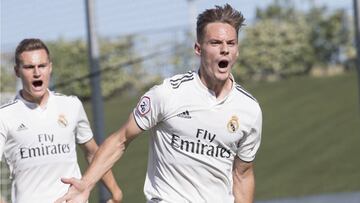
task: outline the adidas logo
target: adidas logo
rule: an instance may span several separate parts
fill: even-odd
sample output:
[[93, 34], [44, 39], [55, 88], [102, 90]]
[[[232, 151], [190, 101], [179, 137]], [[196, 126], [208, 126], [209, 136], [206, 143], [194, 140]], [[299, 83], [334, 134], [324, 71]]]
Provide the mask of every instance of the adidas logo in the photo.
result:
[[179, 117], [190, 119], [192, 118], [190, 115], [188, 110], [187, 110], [183, 112], [176, 115]]
[[17, 129], [17, 131], [27, 130], [28, 129], [22, 122], [21, 124]]

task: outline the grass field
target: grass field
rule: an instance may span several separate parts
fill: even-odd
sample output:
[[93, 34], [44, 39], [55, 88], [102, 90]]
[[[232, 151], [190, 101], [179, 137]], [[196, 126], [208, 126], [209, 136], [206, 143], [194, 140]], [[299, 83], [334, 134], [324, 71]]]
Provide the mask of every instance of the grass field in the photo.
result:
[[[262, 143], [256, 159], [256, 199], [269, 199], [283, 197], [301, 196], [314, 194], [350, 191], [360, 191], [360, 115], [356, 74], [354, 72], [345, 75], [322, 78], [296, 78], [284, 81], [268, 83], [260, 83], [245, 86], [258, 100], [262, 106], [264, 118], [263, 135]], [[123, 190], [125, 203], [131, 203], [144, 202], [143, 186], [146, 169], [148, 142], [147, 144], [147, 134], [143, 133], [139, 138], [132, 142], [125, 155], [115, 166], [113, 170]], [[116, 130], [126, 119], [137, 101], [138, 97], [117, 97], [105, 102], [105, 114], [107, 134]], [[97, 203], [97, 193], [93, 192], [90, 203]], [[91, 109], [87, 107], [87, 112], [91, 113]]]

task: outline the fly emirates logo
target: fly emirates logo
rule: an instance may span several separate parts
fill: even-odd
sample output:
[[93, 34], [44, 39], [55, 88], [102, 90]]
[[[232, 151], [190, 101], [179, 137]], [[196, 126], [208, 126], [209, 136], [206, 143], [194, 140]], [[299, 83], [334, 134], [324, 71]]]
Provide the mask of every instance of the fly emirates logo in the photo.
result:
[[203, 129], [197, 129], [196, 136], [197, 140], [196, 142], [183, 139], [178, 135], [172, 133], [171, 146], [174, 148], [193, 153], [198, 154], [214, 157], [226, 158], [230, 158], [231, 153], [230, 150], [223, 147], [219, 145], [212, 144], [217, 134], [213, 134]]
[[37, 146], [27, 147], [20, 147], [20, 153], [21, 159], [26, 159], [30, 158], [46, 156], [59, 154], [63, 154], [70, 153], [70, 146], [71, 145], [67, 144], [54, 143], [54, 134], [38, 134], [37, 136], [37, 140], [35, 141], [39, 144]]

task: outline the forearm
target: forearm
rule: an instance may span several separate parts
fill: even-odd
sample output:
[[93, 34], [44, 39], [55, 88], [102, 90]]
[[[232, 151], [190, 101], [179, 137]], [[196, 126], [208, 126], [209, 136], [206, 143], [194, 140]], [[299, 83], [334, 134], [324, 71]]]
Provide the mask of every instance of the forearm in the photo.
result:
[[115, 133], [107, 138], [97, 151], [94, 157], [92, 158], [91, 163], [85, 173], [82, 179], [86, 182], [88, 189], [92, 189], [99, 180], [105, 175], [104, 180], [107, 187], [111, 190], [112, 187], [115, 191], [117, 189], [112, 186], [116, 185], [115, 180], [114, 182], [113, 176], [110, 170], [116, 161], [121, 157], [124, 152], [125, 148], [125, 140], [119, 138], [119, 134]]
[[[113, 199], [118, 200], [120, 201], [122, 198], [122, 192], [117, 183], [116, 182], [115, 178], [111, 170], [110, 170], [105, 173], [106, 174], [102, 177], [102, 181], [109, 191], [111, 192], [112, 196]], [[89, 144], [87, 150], [86, 149], [87, 155], [86, 157], [89, 164], [92, 162], [96, 152], [99, 148], [95, 142]]]
[[122, 192], [118, 184], [116, 183], [115, 178], [111, 170], [107, 171], [109, 172], [106, 172], [102, 179], [102, 181], [107, 188], [111, 193], [112, 195], [112, 199], [114, 199], [120, 201], [122, 198]]
[[252, 203], [254, 200], [255, 183], [254, 176], [253, 172], [252, 171], [251, 174], [246, 175], [246, 177], [239, 178], [234, 178], [233, 192], [235, 199], [235, 203]]
[[237, 157], [234, 162], [233, 175], [233, 194], [235, 199], [235, 203], [252, 203], [254, 202], [255, 182], [254, 171], [252, 162], [245, 162], [241, 160]]

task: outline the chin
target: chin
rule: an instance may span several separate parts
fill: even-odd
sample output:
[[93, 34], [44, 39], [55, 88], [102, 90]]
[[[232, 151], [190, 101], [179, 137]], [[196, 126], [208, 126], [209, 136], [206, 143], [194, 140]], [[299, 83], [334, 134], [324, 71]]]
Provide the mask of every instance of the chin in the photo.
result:
[[230, 76], [229, 72], [224, 72], [226, 73], [219, 73], [216, 77], [217, 80], [220, 81], [226, 81], [229, 77]]
[[46, 90], [40, 90], [42, 91], [31, 92], [31, 97], [38, 99], [40, 99], [46, 95]]

